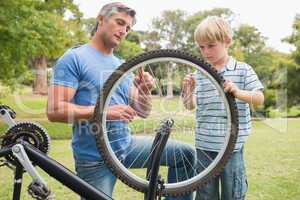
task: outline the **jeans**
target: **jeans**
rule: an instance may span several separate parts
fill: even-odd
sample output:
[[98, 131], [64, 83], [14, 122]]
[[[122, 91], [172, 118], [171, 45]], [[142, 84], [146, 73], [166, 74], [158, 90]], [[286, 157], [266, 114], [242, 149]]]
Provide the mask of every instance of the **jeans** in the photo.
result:
[[[244, 200], [247, 191], [248, 185], [247, 180], [244, 160], [243, 155], [243, 149], [233, 153], [230, 158], [227, 162], [221, 174], [198, 190], [196, 194], [196, 200], [219, 200], [221, 196], [221, 200]], [[207, 157], [215, 158], [217, 156], [217, 152], [205, 151], [197, 149], [197, 170], [202, 171], [203, 169], [202, 165], [207, 164], [211, 161]], [[219, 183], [221, 183], [221, 187], [219, 187]], [[221, 188], [221, 194], [219, 193]], [[200, 161], [202, 164], [200, 166]]]
[[[195, 171], [194, 165], [196, 153], [193, 147], [187, 144], [181, 143], [173, 140], [169, 140], [161, 156], [161, 165], [168, 166], [168, 183], [177, 182], [177, 181], [184, 180], [194, 175]], [[90, 161], [78, 160], [77, 161], [75, 157], [75, 165], [78, 176], [85, 180], [87, 182], [105, 193], [110, 196], [112, 196], [113, 189], [115, 185], [116, 181], [116, 177], [112, 174], [109, 168], [105, 165], [104, 161]], [[127, 152], [127, 154], [122, 162], [126, 167], [135, 168], [147, 167], [147, 163], [145, 167], [145, 162], [149, 155], [151, 150], [152, 143], [152, 139], [148, 137], [132, 137], [132, 140]], [[193, 197], [192, 193], [184, 196], [173, 198], [175, 197], [166, 197], [166, 200], [191, 200]]]

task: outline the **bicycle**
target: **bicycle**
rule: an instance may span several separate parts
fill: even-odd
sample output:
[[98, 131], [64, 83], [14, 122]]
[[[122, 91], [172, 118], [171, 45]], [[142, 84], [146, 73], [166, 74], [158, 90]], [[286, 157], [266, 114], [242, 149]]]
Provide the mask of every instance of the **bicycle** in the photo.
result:
[[[147, 194], [149, 199], [153, 199], [159, 196], [175, 196], [184, 195], [197, 189], [205, 184], [218, 175], [224, 166], [234, 148], [237, 136], [238, 122], [236, 103], [232, 95], [223, 91], [223, 78], [207, 63], [201, 59], [190, 54], [176, 50], [157, 50], [144, 53], [131, 59], [116, 70], [105, 83], [98, 98], [92, 122], [96, 124], [94, 132], [98, 149], [106, 163], [110, 168], [114, 175], [126, 184], [136, 190]], [[220, 123], [225, 131], [224, 139], [221, 150], [208, 166], [199, 173], [195, 168], [192, 176], [187, 175], [184, 180], [178, 180], [168, 183], [166, 177], [157, 178], [158, 168], [154, 169], [157, 165], [157, 157], [159, 157], [158, 161], [163, 160], [158, 155], [168, 143], [168, 136], [182, 140], [193, 137], [196, 128], [195, 111], [187, 112], [180, 102], [182, 102], [180, 94], [175, 98], [170, 95], [175, 90], [170, 91], [170, 81], [179, 88], [184, 76], [189, 73], [201, 74], [207, 78], [207, 85], [216, 91], [215, 98], [219, 100], [222, 108], [224, 117]], [[22, 178], [23, 168], [32, 176], [33, 182], [29, 187], [29, 192], [34, 198], [41, 199], [53, 198], [46, 184], [36, 171], [34, 165], [38, 166], [66, 186], [83, 197], [90, 199], [112, 199], [82, 180], [66, 168], [47, 156], [50, 148], [50, 138], [44, 128], [35, 123], [16, 123], [12, 121], [14, 111], [6, 107], [0, 111], [6, 122], [10, 127], [3, 136], [1, 143], [0, 157], [5, 157], [4, 166], [15, 166], [15, 180]], [[154, 101], [159, 103], [161, 109], [157, 112], [150, 113], [147, 119], [138, 118], [131, 122], [132, 132], [142, 131], [144, 135], [152, 133], [165, 133], [167, 123], [167, 136], [150, 140], [152, 147], [144, 161], [142, 167], [146, 169], [145, 173], [137, 172], [124, 164], [122, 160], [117, 156], [111, 145], [115, 141], [111, 141], [109, 131], [105, 125], [109, 122], [106, 117], [109, 105], [117, 89], [123, 81], [132, 78], [133, 74], [138, 74], [141, 67], [155, 78], [155, 87], [152, 93]], [[21, 182], [15, 181], [14, 188], [14, 199], [18, 199], [20, 195]], [[162, 118], [172, 119], [172, 123], [168, 120], [161, 124], [159, 130], [153, 131]], [[180, 154], [182, 160], [187, 160], [185, 154]], [[183, 168], [193, 167], [190, 162]], [[212, 109], [208, 108], [207, 113], [213, 113]], [[175, 128], [171, 128], [170, 124], [174, 124]], [[151, 180], [150, 173], [154, 174]], [[155, 187], [149, 183], [155, 183]], [[167, 82], [166, 87], [163, 82]]]

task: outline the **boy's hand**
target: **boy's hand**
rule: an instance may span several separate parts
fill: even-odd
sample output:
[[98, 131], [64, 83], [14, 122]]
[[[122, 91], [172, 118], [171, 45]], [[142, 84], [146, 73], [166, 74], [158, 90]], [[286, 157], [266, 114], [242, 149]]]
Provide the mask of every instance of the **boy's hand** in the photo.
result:
[[231, 93], [236, 97], [239, 91], [239, 89], [235, 84], [235, 83], [230, 80], [225, 80], [224, 85], [223, 84], [224, 90], [225, 92], [229, 92]]
[[139, 93], [143, 95], [143, 94], [148, 95], [150, 94], [155, 82], [154, 83], [154, 79], [148, 72], [144, 72], [144, 69], [140, 67], [138, 75], [135, 76], [134, 80], [134, 84], [139, 91]]
[[194, 90], [196, 85], [196, 81], [194, 76], [192, 75], [194, 74], [188, 74], [188, 76], [187, 74], [183, 80], [182, 85], [182, 91], [184, 95], [190, 95], [192, 94]]

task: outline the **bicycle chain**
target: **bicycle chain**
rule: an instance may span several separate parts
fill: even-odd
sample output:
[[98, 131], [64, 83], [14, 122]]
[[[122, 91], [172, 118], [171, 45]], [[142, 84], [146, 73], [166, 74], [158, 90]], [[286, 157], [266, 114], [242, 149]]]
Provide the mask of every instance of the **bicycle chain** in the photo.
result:
[[[1, 138], [0, 143], [1, 141], [0, 146], [1, 148], [6, 147], [10, 147], [20, 142], [20, 141], [24, 141], [27, 142], [38, 149], [42, 152], [46, 154], [48, 154], [50, 149], [50, 138], [48, 134], [44, 128], [40, 125], [36, 123], [28, 122], [20, 122], [15, 125], [14, 126], [9, 128], [6, 132]], [[17, 161], [15, 157], [12, 155], [7, 155], [9, 156], [5, 156], [6, 160], [12, 164], [15, 165]]]

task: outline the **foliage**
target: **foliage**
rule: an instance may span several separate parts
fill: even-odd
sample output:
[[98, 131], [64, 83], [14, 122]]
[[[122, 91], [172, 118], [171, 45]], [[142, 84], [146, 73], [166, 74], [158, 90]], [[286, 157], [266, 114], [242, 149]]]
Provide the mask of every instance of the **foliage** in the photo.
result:
[[265, 47], [265, 40], [266, 38], [262, 36], [258, 29], [252, 26], [245, 24], [243, 24], [239, 26], [239, 27], [235, 32], [234, 34], [233, 41], [237, 41], [239, 42], [241, 46], [243, 51], [248, 54], [252, 53], [259, 52]]
[[123, 40], [119, 46], [115, 49], [115, 54], [117, 55], [123, 59], [127, 60], [143, 52], [142, 48], [139, 45], [134, 42], [132, 42], [127, 40]]
[[[292, 60], [287, 61], [283, 63], [280, 63], [279, 67], [285, 67], [287, 72], [283, 75], [288, 79], [286, 81], [286, 85], [280, 87], [282, 88], [282, 87], [286, 88], [288, 96], [288, 105], [289, 107], [297, 105], [299, 105], [300, 99], [299, 87], [300, 81], [299, 76], [300, 78], [300, 15], [298, 14], [297, 14], [294, 21], [293, 27], [293, 31], [292, 35], [284, 39], [284, 41], [288, 42], [296, 47], [296, 49], [292, 52], [291, 57]], [[278, 77], [282, 77], [282, 75]]]
[[95, 28], [96, 26], [96, 19], [94, 18], [87, 18], [85, 19], [81, 19], [81, 20], [83, 24], [83, 26], [82, 27], [85, 32], [86, 35], [90, 37], [92, 37], [94, 34], [96, 30]]
[[[195, 14], [188, 16], [185, 12], [180, 10], [168, 11], [163, 12], [162, 16], [153, 19], [151, 30], [145, 33], [143, 42], [146, 50], [167, 47], [186, 50], [200, 56], [198, 48], [194, 41], [194, 32], [199, 23], [205, 18], [209, 16], [217, 16], [225, 18], [231, 25], [235, 18], [235, 14], [230, 9], [224, 8], [215, 8], [215, 9], [196, 12]], [[256, 27], [246, 24], [242, 24], [239, 26], [233, 28], [234, 35], [232, 44], [230, 50], [230, 54], [240, 61], [245, 62], [252, 66], [265, 86], [265, 90], [268, 99], [266, 101], [265, 110], [269, 107], [275, 107], [277, 103], [276, 92], [274, 84], [277, 78], [278, 77], [273, 75], [278, 71], [279, 63], [285, 61], [289, 58], [284, 54], [267, 47], [266, 44], [266, 38], [259, 31]], [[162, 79], [157, 72], [156, 68], [163, 69], [159, 66], [153, 66], [154, 72], [157, 79]]]
[[[71, 0], [20, 0], [16, 1], [0, 1], [0, 41], [1, 45], [0, 52], [0, 82], [5, 85], [14, 86], [17, 78], [30, 85], [33, 81], [29, 71], [33, 67], [35, 59], [40, 56], [47, 57], [48, 67], [52, 66], [58, 57], [68, 48], [80, 43], [86, 43], [91, 36], [91, 33], [95, 26], [96, 18], [83, 19], [82, 14], [76, 4]], [[297, 89], [299, 82], [300, 48], [300, 15], [297, 14], [294, 21], [292, 34], [282, 40], [293, 45], [296, 49], [290, 54], [284, 54], [266, 46], [266, 39], [256, 27], [245, 24], [233, 28], [234, 34], [233, 43], [230, 49], [230, 54], [239, 60], [250, 64], [255, 70], [265, 87], [266, 100], [265, 109], [272, 109], [276, 107], [277, 101], [276, 94], [278, 90], [287, 90], [288, 99], [287, 103], [289, 107], [299, 104], [300, 94]], [[136, 55], [153, 49], [170, 48], [180, 49], [200, 55], [198, 48], [194, 41], [194, 31], [199, 23], [207, 16], [221, 16], [231, 23], [235, 22], [235, 14], [229, 8], [215, 8], [210, 10], [201, 10], [190, 15], [182, 10], [166, 10], [159, 16], [153, 19], [151, 27], [148, 31], [132, 31], [116, 50], [116, 54], [125, 59], [129, 59]], [[164, 79], [155, 71], [161, 66], [153, 66], [154, 75], [159, 79]]]
[[297, 14], [294, 20], [293, 27], [293, 31], [292, 35], [283, 40], [295, 46], [296, 48], [296, 50], [292, 53], [292, 57], [299, 66], [300, 64], [300, 14]]
[[190, 16], [188, 16], [186, 21], [187, 27], [186, 33], [187, 37], [186, 49], [191, 52], [195, 54], [199, 54], [199, 50], [197, 45], [195, 44], [194, 39], [194, 32], [196, 29], [199, 23], [204, 19], [209, 16], [217, 16], [222, 17], [226, 19], [230, 22], [233, 20], [234, 16], [234, 14], [230, 9], [226, 8], [215, 8], [211, 10], [206, 10], [197, 12], [194, 14]]
[[288, 107], [291, 107], [295, 105], [299, 105], [300, 99], [299, 89], [300, 81], [299, 76], [300, 78], [300, 66], [295, 63], [291, 60], [288, 61], [279, 63], [278, 68], [284, 69], [285, 70], [281, 70], [277, 73], [274, 74], [276, 78], [274, 82], [274, 87], [278, 89], [285, 90], [287, 94], [288, 99], [287, 102]]
[[[72, 0], [67, 0], [61, 1], [55, 0], [51, 1], [29, 0], [21, 0], [17, 1], [0, 1], [0, 40], [2, 47], [0, 50], [1, 63], [0, 74], [0, 81], [6, 84], [14, 85], [14, 80], [13, 79], [20, 76], [24, 71], [28, 70], [28, 66], [36, 57], [45, 56], [48, 58], [56, 58], [64, 51], [66, 47], [72, 46], [75, 40], [85, 40], [85, 36], [82, 35], [82, 31], [77, 28], [81, 14], [76, 6], [74, 5]], [[64, 15], [67, 10], [71, 12], [75, 18], [71, 18], [68, 22], [64, 19]]]
[[[154, 88], [151, 93], [152, 93], [152, 95], [166, 95], [167, 93], [167, 86], [168, 85], [164, 84], [159, 87], [161, 88]], [[175, 96], [179, 96], [181, 93], [181, 87], [177, 86], [178, 85], [173, 85], [172, 90], [173, 88], [173, 95]], [[161, 94], [160, 93], [161, 91]]]
[[23, 24], [28, 25], [27, 19], [34, 14], [34, 9], [31, 1], [0, 1], [0, 41], [1, 45], [0, 54], [1, 59], [0, 60], [0, 79], [2, 83], [7, 84], [13, 84], [13, 80], [10, 79], [18, 76], [26, 69], [26, 57], [28, 53], [26, 48], [24, 48], [28, 42], [28, 31], [23, 28]]
[[151, 29], [147, 33], [143, 42], [146, 44], [146, 49], [152, 49], [160, 47], [167, 48], [173, 48], [180, 49], [184, 48], [187, 40], [186, 34], [186, 30], [187, 24], [185, 23], [186, 15], [185, 11], [179, 10], [167, 10], [163, 12], [161, 17], [157, 17], [153, 19]]

